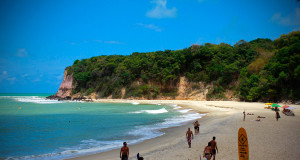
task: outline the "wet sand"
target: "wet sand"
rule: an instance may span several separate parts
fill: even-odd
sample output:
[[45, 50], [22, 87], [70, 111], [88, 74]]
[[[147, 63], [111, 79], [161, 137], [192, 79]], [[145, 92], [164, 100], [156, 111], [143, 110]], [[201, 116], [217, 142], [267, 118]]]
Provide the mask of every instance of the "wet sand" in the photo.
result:
[[[193, 128], [192, 122], [183, 126], [165, 129], [166, 134], [162, 136], [142, 142], [138, 144], [129, 146], [130, 150], [130, 160], [136, 160], [136, 155], [138, 152], [147, 160], [199, 160], [207, 143], [211, 140], [215, 135], [219, 151], [216, 156], [216, 159], [229, 160], [238, 160], [238, 130], [241, 126], [246, 129], [248, 137], [250, 159], [286, 159], [295, 160], [299, 159], [300, 155], [298, 151], [300, 148], [300, 105], [290, 105], [296, 108], [294, 112], [296, 116], [286, 116], [280, 112], [281, 118], [277, 122], [275, 118], [275, 112], [268, 109], [263, 108], [267, 106], [263, 103], [236, 102], [234, 101], [198, 101], [176, 100], [123, 100], [101, 99], [94, 101], [109, 103], [131, 103], [135, 102], [149, 104], [176, 104], [185, 108], [190, 108], [201, 113], [206, 112], [208, 114], [199, 120], [200, 124], [200, 134], [194, 136], [192, 143], [192, 148], [188, 148], [185, 136], [185, 133], [188, 127]], [[92, 160], [96, 159], [103, 160], [119, 160], [119, 148], [111, 151], [81, 157], [73, 158], [75, 160]], [[243, 112], [245, 109], [246, 113], [252, 113], [255, 115], [246, 115], [246, 120], [243, 122]], [[255, 121], [259, 115], [267, 118], [261, 118], [261, 121]], [[283, 106], [285, 104], [279, 104]]]

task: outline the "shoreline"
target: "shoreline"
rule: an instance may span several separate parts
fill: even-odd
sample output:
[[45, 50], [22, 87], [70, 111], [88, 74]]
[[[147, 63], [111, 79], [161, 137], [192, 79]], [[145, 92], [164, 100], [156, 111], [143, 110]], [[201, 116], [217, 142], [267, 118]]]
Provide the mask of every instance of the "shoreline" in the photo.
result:
[[[166, 147], [169, 145], [170, 140], [174, 140], [174, 136], [178, 141], [181, 136], [186, 134], [185, 133], [188, 127], [190, 127], [192, 131], [193, 130], [194, 130], [191, 126], [193, 120], [190, 121], [178, 126], [166, 128], [161, 129], [161, 130], [164, 134], [160, 136], [145, 140], [136, 144], [131, 145], [127, 145], [130, 147], [130, 151], [131, 153], [129, 159], [136, 159], [136, 154], [140, 153], [141, 156], [145, 157], [144, 155], [151, 152], [155, 152], [157, 150], [157, 146], [160, 146], [160, 148]], [[177, 105], [183, 108], [180, 109], [192, 109], [192, 111], [196, 113], [203, 114], [207, 114], [196, 120], [200, 122], [209, 117], [207, 112], [202, 112], [198, 110], [195, 110], [190, 107], [186, 105], [175, 103], [171, 100], [158, 100], [154, 102], [160, 102], [158, 103], [154, 103], [153, 100], [129, 100], [109, 99], [97, 99], [99, 100], [94, 100], [91, 102], [100, 103], [133, 103], [137, 102], [140, 104], [150, 104], [155, 105], [160, 104], [163, 106], [168, 106], [176, 104]], [[85, 159], [89, 160], [98, 159], [104, 159], [109, 160], [118, 159], [118, 157], [120, 149], [118, 148], [119, 149], [115, 149], [98, 153], [87, 155], [80, 156], [78, 157], [68, 158], [68, 160], [78, 160]], [[167, 144], [165, 143], [169, 144], [167, 146], [160, 144]], [[156, 146], [154, 150], [153, 146]], [[135, 153], [135, 151], [139, 152]]]
[[[188, 126], [194, 132], [192, 124], [188, 124], [177, 127], [163, 129], [164, 135], [129, 146], [130, 150], [130, 160], [135, 160], [137, 152], [147, 160], [174, 159], [198, 159], [204, 148], [214, 135], [218, 144], [219, 152], [215, 158], [227, 160], [238, 159], [237, 142], [237, 132], [240, 127], [244, 127], [247, 131], [249, 142], [249, 151], [251, 159], [274, 159], [279, 158], [283, 159], [287, 158], [286, 151], [292, 151], [293, 154], [288, 156], [291, 159], [297, 159], [300, 155], [297, 151], [300, 147], [300, 126], [296, 123], [300, 122], [299, 114], [300, 105], [293, 105], [296, 116], [292, 117], [281, 114], [280, 120], [276, 122], [273, 111], [266, 109], [264, 103], [253, 102], [219, 101], [201, 101], [179, 100], [132, 100], [98, 99], [93, 102], [112, 103], [130, 103], [137, 102], [141, 104], [176, 104], [184, 108], [189, 108], [201, 113], [204, 112], [208, 114], [199, 119], [200, 125], [200, 135], [195, 135], [192, 144], [192, 148], [188, 149], [185, 134]], [[72, 160], [91, 159], [106, 159], [108, 160], [119, 159], [119, 148], [114, 150], [72, 158]], [[243, 117], [242, 113], [245, 109], [247, 113], [254, 113], [253, 116], [246, 116], [246, 121], [242, 121]], [[293, 143], [287, 138], [280, 139], [287, 134], [292, 134], [294, 139]], [[255, 121], [257, 116], [262, 116], [267, 117], [259, 122]]]

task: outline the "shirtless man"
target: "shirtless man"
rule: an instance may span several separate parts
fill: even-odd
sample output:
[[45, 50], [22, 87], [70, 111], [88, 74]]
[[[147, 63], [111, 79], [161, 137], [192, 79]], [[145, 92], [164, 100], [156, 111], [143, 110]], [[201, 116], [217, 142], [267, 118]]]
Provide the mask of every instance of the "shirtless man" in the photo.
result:
[[124, 141], [123, 146], [120, 151], [120, 156], [121, 160], [128, 160], [129, 156], [129, 148], [127, 147], [127, 143], [125, 142]]
[[191, 148], [191, 141], [193, 138], [193, 133], [190, 129], [189, 127], [188, 130], [186, 133], [186, 137], [188, 142], [189, 148]]
[[216, 138], [217, 137], [213, 137], [213, 141], [212, 139], [209, 143], [211, 143], [212, 152], [213, 158], [213, 160], [215, 160], [216, 152], [217, 151], [218, 152], [217, 144], [215, 140]]
[[195, 134], [198, 134], [199, 132], [199, 127], [200, 125], [198, 121], [196, 120], [193, 124], [194, 126]]

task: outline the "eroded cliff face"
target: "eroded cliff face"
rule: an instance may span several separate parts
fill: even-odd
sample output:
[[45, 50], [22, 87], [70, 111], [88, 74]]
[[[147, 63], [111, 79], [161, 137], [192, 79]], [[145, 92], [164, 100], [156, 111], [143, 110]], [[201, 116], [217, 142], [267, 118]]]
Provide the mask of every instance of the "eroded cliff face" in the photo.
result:
[[72, 96], [71, 95], [71, 93], [74, 87], [73, 86], [73, 76], [71, 75], [67, 75], [67, 68], [64, 72], [63, 82], [61, 84], [56, 94], [54, 95], [60, 98], [64, 98]]
[[[203, 82], [190, 82], [184, 77], [180, 77], [179, 81], [175, 82], [171, 84], [166, 84], [168, 85], [163, 87], [167, 87], [170, 89], [174, 89], [174, 87], [177, 91], [177, 96], [173, 97], [171, 96], [167, 96], [159, 95], [155, 98], [152, 99], [169, 100], [173, 99], [180, 100], [194, 100], [203, 101], [207, 100], [207, 95], [209, 91], [213, 89], [213, 85], [211, 84], [206, 84]], [[71, 95], [73, 89], [75, 88], [74, 79], [72, 75], [67, 75], [67, 68], [64, 72], [64, 77], [62, 82], [56, 94], [52, 96], [48, 97], [48, 98], [52, 99], [67, 100], [88, 100], [92, 101], [92, 99], [102, 98], [113, 99], [112, 95], [111, 95], [107, 97], [102, 97], [97, 93], [95, 92], [89, 95], [87, 95], [83, 93], [78, 93]], [[234, 92], [229, 90], [225, 92], [225, 96], [224, 99], [211, 99], [214, 100], [237, 100], [233, 93]], [[125, 87], [123, 87], [121, 91], [121, 98], [126, 99], [148, 99], [150, 98], [146, 96], [138, 97], [125, 97], [126, 91]], [[138, 81], [136, 81], [136, 87], [142, 85], [142, 80]], [[150, 86], [154, 85], [155, 86], [160, 85], [153, 82], [148, 82], [149, 87]]]
[[178, 88], [178, 92], [177, 90], [178, 96], [175, 97], [176, 100], [198, 100], [202, 101], [206, 100], [206, 96], [209, 90], [212, 86], [211, 85], [207, 85], [205, 86], [203, 82], [193, 82], [193, 83], [186, 81], [188, 80], [184, 77], [180, 77], [180, 80], [177, 86]]

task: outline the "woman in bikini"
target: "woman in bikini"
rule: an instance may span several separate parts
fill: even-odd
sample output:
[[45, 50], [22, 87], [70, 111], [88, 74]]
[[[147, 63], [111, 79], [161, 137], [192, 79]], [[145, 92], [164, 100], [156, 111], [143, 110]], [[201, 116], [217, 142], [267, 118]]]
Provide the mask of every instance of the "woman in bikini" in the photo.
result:
[[206, 146], [203, 152], [203, 157], [206, 158], [208, 159], [206, 160], [210, 160], [211, 159], [212, 151], [211, 144], [209, 141], [208, 146]]

